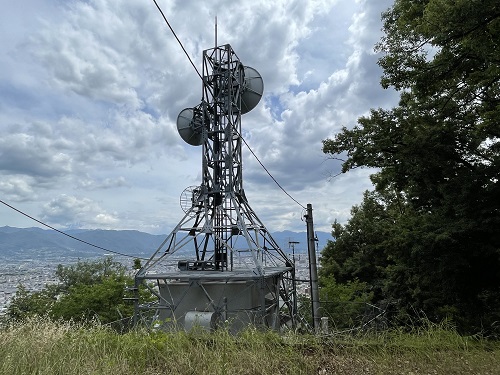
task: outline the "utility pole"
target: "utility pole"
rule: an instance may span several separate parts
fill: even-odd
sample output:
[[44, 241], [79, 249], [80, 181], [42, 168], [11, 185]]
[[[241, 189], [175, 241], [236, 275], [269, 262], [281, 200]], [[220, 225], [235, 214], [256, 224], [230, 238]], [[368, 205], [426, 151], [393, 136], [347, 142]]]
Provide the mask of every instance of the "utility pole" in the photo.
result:
[[315, 246], [315, 240], [313, 221], [312, 208], [312, 204], [307, 204], [307, 212], [305, 216], [307, 229], [308, 247], [309, 260], [310, 282], [311, 305], [312, 309], [313, 325], [315, 332], [319, 332], [321, 323], [320, 310], [319, 297], [318, 278], [316, 257]]
[[288, 244], [290, 249], [291, 246], [292, 250], [292, 260], [295, 264], [295, 245], [300, 243], [301, 242], [289, 240]]

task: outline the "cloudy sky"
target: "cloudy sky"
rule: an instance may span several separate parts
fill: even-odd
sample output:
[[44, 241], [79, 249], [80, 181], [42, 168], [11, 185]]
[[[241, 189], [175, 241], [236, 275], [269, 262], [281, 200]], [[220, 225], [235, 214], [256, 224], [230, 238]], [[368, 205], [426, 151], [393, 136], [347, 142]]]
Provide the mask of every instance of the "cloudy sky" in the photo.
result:
[[[176, 130], [176, 117], [182, 109], [200, 104], [201, 82], [152, 0], [25, 0], [9, 3], [0, 14], [0, 200], [59, 229], [78, 228], [132, 229], [153, 233], [169, 233], [183, 216], [178, 199], [185, 187], [201, 183], [201, 147], [193, 147], [182, 141]], [[265, 95], [255, 109], [242, 117], [243, 134], [247, 143], [278, 182], [302, 205], [313, 204], [315, 230], [330, 231], [334, 219], [344, 223], [349, 218], [352, 205], [360, 203], [363, 191], [372, 188], [368, 176], [373, 171], [360, 169], [333, 178], [340, 170], [339, 162], [328, 158], [321, 151], [321, 141], [334, 135], [344, 126], [353, 127], [358, 117], [377, 107], [391, 108], [397, 101], [397, 94], [379, 87], [381, 73], [373, 47], [381, 35], [380, 13], [392, 5], [392, 0], [217, 0], [204, 2], [191, 0], [157, 0], [160, 6], [200, 72], [202, 51], [214, 45], [214, 17], [218, 18], [218, 44], [230, 43], [243, 63], [258, 70], [264, 79]], [[280, 190], [247, 149], [243, 147], [244, 187], [251, 206], [270, 231], [292, 230], [305, 231], [302, 208]], [[40, 225], [0, 203], [0, 225], [27, 227]]]

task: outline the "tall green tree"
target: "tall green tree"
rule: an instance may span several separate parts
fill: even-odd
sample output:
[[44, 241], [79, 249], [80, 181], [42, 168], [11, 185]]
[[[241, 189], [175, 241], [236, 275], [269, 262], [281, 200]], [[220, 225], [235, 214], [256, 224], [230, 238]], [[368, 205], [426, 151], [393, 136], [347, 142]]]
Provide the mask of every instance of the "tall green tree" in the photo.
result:
[[[385, 222], [380, 228], [359, 219], [367, 214], [374, 196], [366, 196], [347, 226], [337, 228], [336, 243], [326, 249], [325, 261], [339, 257], [336, 268], [350, 280], [365, 267], [383, 269], [379, 274], [359, 279], [368, 282], [376, 281], [384, 298], [389, 297], [397, 303], [400, 310], [421, 310], [436, 320], [450, 315], [463, 329], [470, 330], [492, 327], [500, 317], [500, 148], [500, 2], [491, 0], [397, 0], [383, 16], [385, 35], [376, 48], [383, 54], [378, 64], [383, 68], [382, 86], [395, 88], [401, 92], [399, 105], [391, 110], [372, 110], [369, 116], [361, 118], [353, 129], [344, 128], [338, 135], [323, 142], [323, 152], [331, 154], [345, 154], [344, 172], [356, 167], [375, 167], [380, 169], [372, 178]], [[352, 266], [347, 260], [361, 253], [372, 253], [371, 266]], [[354, 238], [356, 230], [366, 231], [373, 230], [370, 238]], [[341, 249], [347, 239], [355, 244]], [[342, 250], [351, 255], [342, 257]], [[381, 223], [374, 215], [371, 220]]]

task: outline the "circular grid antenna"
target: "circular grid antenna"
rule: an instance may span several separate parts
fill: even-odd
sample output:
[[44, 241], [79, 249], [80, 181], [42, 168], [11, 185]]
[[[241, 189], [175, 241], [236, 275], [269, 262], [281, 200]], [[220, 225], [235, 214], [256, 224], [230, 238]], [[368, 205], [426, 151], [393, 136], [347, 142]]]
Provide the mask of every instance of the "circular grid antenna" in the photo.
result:
[[180, 205], [182, 210], [186, 213], [188, 213], [191, 208], [195, 206], [201, 194], [201, 187], [199, 186], [190, 186], [186, 188], [185, 188], [183, 192], [181, 193], [180, 198]]
[[177, 127], [179, 134], [184, 141], [189, 144], [194, 146], [198, 146], [202, 144], [204, 140], [203, 124], [201, 112], [195, 108], [186, 108], [179, 113], [177, 120]]
[[257, 106], [263, 94], [264, 86], [262, 77], [258, 71], [251, 67], [245, 66], [244, 69], [244, 80], [242, 93], [241, 98], [241, 113], [244, 114], [250, 111]]

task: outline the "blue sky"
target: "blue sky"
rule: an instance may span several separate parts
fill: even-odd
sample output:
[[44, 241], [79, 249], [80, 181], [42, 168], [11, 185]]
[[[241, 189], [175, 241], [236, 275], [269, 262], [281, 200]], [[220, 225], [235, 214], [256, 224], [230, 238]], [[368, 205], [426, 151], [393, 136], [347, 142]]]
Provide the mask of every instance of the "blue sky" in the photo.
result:
[[[176, 131], [176, 117], [181, 110], [200, 103], [202, 83], [151, 0], [94, 0], [82, 1], [31, 0], [9, 4], [0, 15], [0, 187], [0, 199], [59, 229], [74, 228], [132, 229], [154, 233], [168, 233], [183, 216], [178, 199], [184, 188], [201, 183], [201, 148], [185, 144]], [[242, 118], [243, 133], [248, 144], [279, 183], [300, 203], [313, 205], [316, 230], [329, 231], [334, 220], [346, 223], [352, 206], [360, 203], [363, 191], [370, 188], [370, 170], [359, 169], [333, 178], [340, 170], [339, 162], [330, 159], [321, 152], [321, 141], [338, 133], [343, 126], [351, 127], [372, 108], [390, 108], [397, 103], [397, 94], [379, 86], [381, 73], [373, 47], [381, 36], [380, 14], [393, 4], [388, 0], [296, 0], [214, 1], [206, 2], [157, 0], [195, 65], [201, 70], [202, 51], [214, 45], [214, 17], [218, 18], [218, 44], [230, 43], [243, 63], [258, 70], [264, 79], [264, 98], [256, 108]], [[291, 230], [304, 231], [303, 210], [279, 189], [245, 147], [243, 153], [243, 174], [245, 191], [253, 209], [271, 231]], [[27, 227], [38, 224], [0, 204], [0, 225]]]

